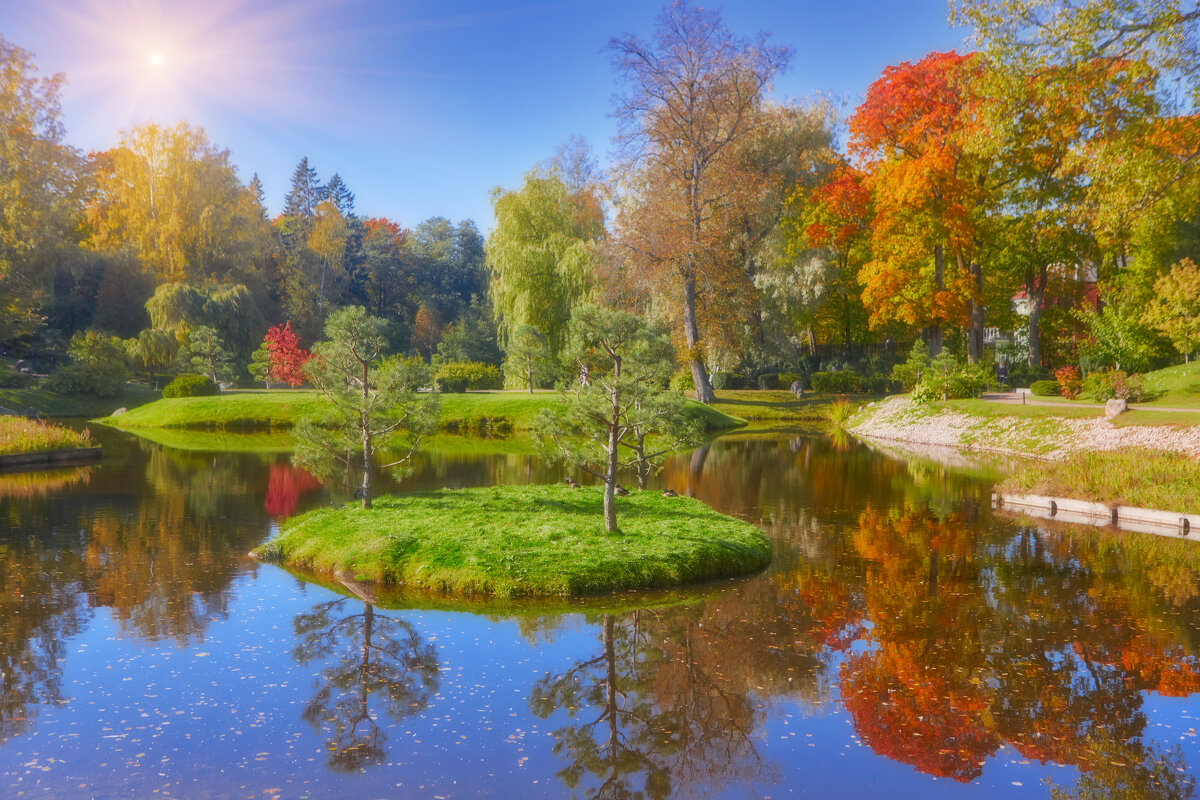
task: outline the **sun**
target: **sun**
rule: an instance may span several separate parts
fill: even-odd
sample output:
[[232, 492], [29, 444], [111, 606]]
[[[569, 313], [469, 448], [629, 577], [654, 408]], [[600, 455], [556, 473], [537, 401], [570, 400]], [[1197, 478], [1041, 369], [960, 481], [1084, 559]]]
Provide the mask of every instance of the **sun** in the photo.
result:
[[154, 67], [161, 67], [164, 63], [164, 57], [161, 52], [155, 51], [150, 54], [149, 59], [150, 65]]

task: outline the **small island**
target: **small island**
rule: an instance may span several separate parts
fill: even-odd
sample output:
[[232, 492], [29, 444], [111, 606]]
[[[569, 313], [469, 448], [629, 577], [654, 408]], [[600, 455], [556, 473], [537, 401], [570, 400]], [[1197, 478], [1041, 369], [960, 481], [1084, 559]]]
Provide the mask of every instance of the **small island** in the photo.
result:
[[62, 426], [20, 416], [5, 415], [0, 417], [0, 468], [21, 468], [39, 466], [47, 464], [85, 461], [99, 458], [101, 450], [93, 445], [89, 431], [76, 431]]
[[605, 533], [601, 515], [602, 493], [598, 488], [555, 486], [496, 486], [377, 498], [372, 509], [321, 508], [285, 521], [279, 536], [254, 551], [255, 557], [301, 570], [463, 596], [528, 597], [592, 595], [615, 591], [669, 587], [754, 573], [767, 565], [772, 555], [767, 537], [753, 525], [719, 513], [697, 500], [642, 490], [621, 499], [621, 533]]

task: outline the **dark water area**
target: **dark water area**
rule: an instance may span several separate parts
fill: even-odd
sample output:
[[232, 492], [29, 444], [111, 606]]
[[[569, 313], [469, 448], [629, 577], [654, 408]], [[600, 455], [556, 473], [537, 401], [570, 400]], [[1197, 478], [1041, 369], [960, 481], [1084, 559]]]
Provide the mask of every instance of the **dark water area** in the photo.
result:
[[[1187, 798], [1200, 766], [1200, 547], [1197, 543], [1023, 524], [992, 515], [989, 476], [880, 454], [862, 445], [802, 433], [728, 437], [672, 460], [650, 488], [669, 487], [759, 525], [775, 543], [774, 563], [762, 575], [663, 597], [627, 596], [577, 609], [500, 610], [430, 603], [380, 608], [246, 557], [288, 514], [346, 498], [290, 465], [284, 455], [189, 453], [104, 431], [104, 463], [70, 470], [0, 476], [0, 798], [370, 798], [1049, 797], [1052, 783], [1066, 797]], [[421, 456], [417, 473], [392, 490], [556, 481], [563, 476], [531, 456], [463, 443]]]

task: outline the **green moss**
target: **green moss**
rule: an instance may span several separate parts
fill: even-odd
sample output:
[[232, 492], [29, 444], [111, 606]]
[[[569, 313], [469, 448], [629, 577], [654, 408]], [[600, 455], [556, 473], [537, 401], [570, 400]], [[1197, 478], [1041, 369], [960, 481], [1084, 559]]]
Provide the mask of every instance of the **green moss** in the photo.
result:
[[591, 488], [497, 486], [379, 498], [372, 509], [322, 508], [286, 521], [279, 536], [255, 551], [260, 557], [303, 570], [332, 575], [342, 573], [351, 579], [465, 596], [530, 597], [587, 595], [641, 588], [660, 588], [749, 573], [763, 568], [770, 560], [770, 544], [755, 526], [715, 512], [697, 500], [642, 491], [618, 500], [619, 535], [604, 533], [601, 491]]
[[[159, 428], [202, 430], [285, 429], [292, 427], [299, 416], [319, 407], [324, 400], [314, 391], [274, 391], [228, 391], [213, 397], [196, 397], [159, 400], [116, 417], [103, 418], [96, 421], [126, 430], [137, 431]], [[468, 434], [503, 435], [530, 430], [538, 411], [558, 404], [559, 396], [554, 392], [496, 391], [441, 395], [440, 426], [447, 431]], [[714, 408], [691, 402], [689, 409], [701, 419], [709, 432], [742, 426], [746, 422]]]

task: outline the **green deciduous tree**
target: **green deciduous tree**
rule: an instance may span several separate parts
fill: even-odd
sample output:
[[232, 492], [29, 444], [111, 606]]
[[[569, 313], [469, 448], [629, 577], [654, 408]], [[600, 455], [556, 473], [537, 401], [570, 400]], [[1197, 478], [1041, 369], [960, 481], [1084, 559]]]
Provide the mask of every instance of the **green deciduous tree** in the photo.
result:
[[[635, 314], [590, 306], [579, 308], [571, 321], [568, 346], [564, 361], [577, 367], [580, 380], [569, 379], [564, 387], [565, 408], [558, 410], [545, 409], [538, 417], [535, 430], [544, 455], [591, 473], [604, 481], [604, 514], [606, 531], [617, 532], [615, 496], [619, 468], [637, 467], [639, 475], [645, 475], [676, 441], [690, 438], [695, 433], [682, 413], [677, 413], [682, 397], [675, 401], [665, 399], [663, 388], [672, 372], [673, 350], [667, 332], [655, 329]], [[651, 452], [646, 446], [647, 437], [658, 433], [667, 444], [664, 449]]]
[[[424, 436], [437, 426], [438, 395], [418, 392], [431, 381], [428, 367], [418, 359], [385, 358], [386, 321], [368, 315], [363, 307], [351, 306], [332, 312], [325, 326], [326, 340], [316, 344], [304, 372], [328, 402], [319, 413], [301, 420], [296, 427], [297, 444], [294, 463], [320, 476], [330, 476], [338, 464], [349, 473], [360, 469], [362, 476], [359, 492], [363, 508], [371, 508], [372, 477], [376, 469], [405, 469]], [[397, 456], [389, 462], [375, 467], [374, 453], [384, 448]]]
[[1170, 272], [1159, 277], [1154, 284], [1155, 296], [1147, 308], [1147, 320], [1174, 344], [1188, 362], [1200, 343], [1200, 269], [1191, 259], [1185, 259], [1172, 267]]

